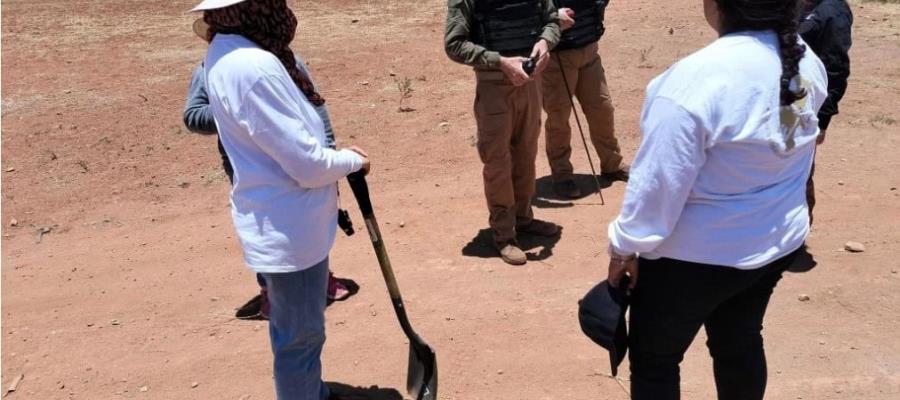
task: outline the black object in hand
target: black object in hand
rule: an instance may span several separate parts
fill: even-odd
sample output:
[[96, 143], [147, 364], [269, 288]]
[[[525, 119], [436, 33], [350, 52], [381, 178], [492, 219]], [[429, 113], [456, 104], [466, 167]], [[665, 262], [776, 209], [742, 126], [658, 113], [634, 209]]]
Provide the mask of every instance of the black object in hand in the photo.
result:
[[535, 71], [536, 67], [536, 62], [535, 62], [534, 58], [526, 58], [522, 63], [522, 68], [525, 73], [529, 75], [530, 75]]
[[347, 211], [343, 209], [338, 209], [338, 224], [340, 228], [344, 231], [347, 236], [352, 236], [355, 232], [352, 221]]

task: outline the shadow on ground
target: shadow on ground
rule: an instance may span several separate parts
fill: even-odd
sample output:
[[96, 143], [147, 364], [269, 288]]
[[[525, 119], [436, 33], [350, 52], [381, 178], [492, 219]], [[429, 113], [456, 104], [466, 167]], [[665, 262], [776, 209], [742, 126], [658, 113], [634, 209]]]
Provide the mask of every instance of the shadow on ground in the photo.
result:
[[788, 272], [795, 273], [805, 273], [810, 271], [817, 266], [817, 262], [814, 256], [809, 251], [807, 245], [803, 245], [792, 264], [787, 268]]
[[[553, 249], [560, 239], [564, 229], [560, 226], [560, 233], [552, 237], [546, 237], [531, 235], [519, 235], [517, 239], [519, 246], [526, 253], [528, 261], [538, 261], [545, 260], [553, 255]], [[499, 258], [499, 251], [494, 247], [492, 233], [490, 229], [482, 229], [478, 233], [472, 240], [463, 247], [462, 251], [462, 255], [470, 257], [487, 258]]]
[[610, 187], [613, 182], [605, 178], [597, 176], [596, 181], [593, 175], [587, 174], [575, 174], [573, 178], [577, 186], [581, 189], [582, 195], [576, 198], [564, 198], [557, 195], [553, 189], [553, 181], [550, 175], [538, 178], [536, 181], [536, 192], [532, 202], [534, 207], [546, 209], [555, 208], [566, 208], [574, 206], [574, 201], [586, 198], [592, 196], [596, 196], [597, 188], [597, 181], [599, 181], [600, 189], [605, 189]]
[[390, 388], [380, 388], [377, 386], [372, 386], [367, 388], [351, 386], [346, 384], [335, 382], [326, 382], [331, 392], [330, 399], [339, 400], [403, 400], [403, 396], [396, 389]]

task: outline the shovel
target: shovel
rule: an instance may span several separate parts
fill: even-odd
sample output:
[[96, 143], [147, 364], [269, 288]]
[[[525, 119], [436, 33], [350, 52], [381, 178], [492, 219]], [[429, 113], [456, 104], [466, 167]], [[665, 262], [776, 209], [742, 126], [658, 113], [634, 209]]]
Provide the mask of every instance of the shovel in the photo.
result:
[[389, 292], [393, 307], [403, 331], [408, 338], [410, 343], [407, 383], [407, 391], [417, 400], [437, 400], [437, 374], [436, 355], [434, 351], [411, 327], [401, 295], [386, 250], [374, 213], [364, 172], [359, 170], [347, 177], [353, 193], [359, 205], [362, 214]]

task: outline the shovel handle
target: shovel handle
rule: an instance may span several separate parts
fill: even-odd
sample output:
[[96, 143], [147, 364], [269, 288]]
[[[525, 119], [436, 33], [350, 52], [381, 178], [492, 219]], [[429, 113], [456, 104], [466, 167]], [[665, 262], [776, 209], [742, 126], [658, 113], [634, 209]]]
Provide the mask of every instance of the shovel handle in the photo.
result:
[[362, 214], [364, 218], [374, 217], [374, 213], [370, 198], [368, 186], [365, 177], [366, 173], [362, 170], [350, 174], [346, 177], [349, 183], [352, 191], [359, 205]]
[[401, 318], [405, 320], [405, 311], [403, 308], [401, 295], [386, 249], [373, 209], [370, 198], [368, 186], [365, 177], [365, 172], [361, 171], [357, 171], [347, 176], [348, 182], [360, 208], [368, 232], [385, 281], [388, 289], [389, 294], [394, 303], [396, 312], [404, 314]]

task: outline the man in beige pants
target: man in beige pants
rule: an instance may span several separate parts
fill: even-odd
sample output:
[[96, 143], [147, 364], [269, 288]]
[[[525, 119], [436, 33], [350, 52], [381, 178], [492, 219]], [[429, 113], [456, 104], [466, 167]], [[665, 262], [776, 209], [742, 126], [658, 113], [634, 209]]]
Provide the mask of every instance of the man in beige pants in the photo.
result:
[[557, 0], [557, 4], [563, 7], [559, 11], [560, 24], [564, 30], [559, 45], [555, 48], [543, 77], [543, 106], [547, 114], [546, 129], [546, 149], [552, 175], [554, 191], [561, 197], [576, 198], [583, 194], [573, 179], [573, 167], [570, 160], [572, 150], [571, 143], [572, 134], [569, 120], [572, 109], [570, 93], [578, 99], [589, 128], [591, 141], [600, 159], [601, 177], [614, 181], [628, 181], [628, 167], [623, 162], [614, 128], [614, 108], [611, 100], [603, 66], [598, 51], [598, 41], [604, 32], [603, 19], [607, 0]]
[[[489, 222], [493, 235], [493, 241], [503, 260], [510, 264], [519, 265], [526, 263], [526, 255], [517, 245], [516, 234], [532, 234], [544, 236], [553, 236], [559, 234], [559, 225], [534, 219], [531, 203], [535, 188], [535, 161], [540, 130], [541, 106], [541, 72], [549, 61], [549, 50], [556, 44], [560, 35], [555, 6], [551, 0], [516, 0], [500, 2], [467, 0], [449, 0], [444, 49], [452, 60], [474, 67], [476, 78], [476, 95], [474, 109], [477, 125], [477, 147], [483, 167], [484, 189], [489, 211]], [[533, 57], [536, 62], [535, 70], [530, 76], [522, 67], [526, 57]]]

